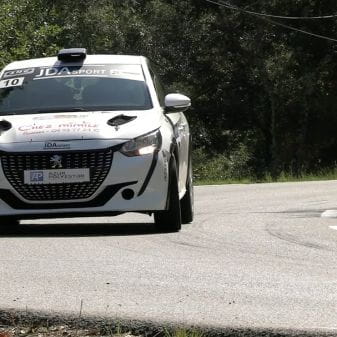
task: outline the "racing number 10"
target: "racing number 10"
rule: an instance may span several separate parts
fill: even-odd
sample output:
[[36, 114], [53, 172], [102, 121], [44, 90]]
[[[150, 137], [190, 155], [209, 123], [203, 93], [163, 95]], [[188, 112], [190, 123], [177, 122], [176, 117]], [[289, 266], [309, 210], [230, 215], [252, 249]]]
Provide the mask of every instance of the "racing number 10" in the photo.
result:
[[21, 78], [14, 78], [0, 81], [0, 88], [5, 88], [18, 86], [22, 86], [24, 79], [24, 77], [19, 77]]

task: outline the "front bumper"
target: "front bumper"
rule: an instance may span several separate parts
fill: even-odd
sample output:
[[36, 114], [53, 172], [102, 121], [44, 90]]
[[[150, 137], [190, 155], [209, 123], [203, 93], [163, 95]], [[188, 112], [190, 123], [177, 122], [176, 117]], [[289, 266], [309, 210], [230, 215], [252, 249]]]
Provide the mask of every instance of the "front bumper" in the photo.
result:
[[105, 214], [123, 212], [150, 212], [158, 210], [165, 210], [166, 204], [168, 186], [167, 171], [168, 167], [167, 160], [167, 154], [162, 151], [152, 154], [136, 157], [127, 157], [116, 150], [109, 172], [106, 177], [95, 193], [87, 199], [67, 200], [37, 201], [28, 200], [22, 197], [7, 179], [3, 169], [2, 164], [0, 170], [0, 216], [32, 217], [45, 216], [60, 217], [64, 215], [83, 216], [91, 214]]

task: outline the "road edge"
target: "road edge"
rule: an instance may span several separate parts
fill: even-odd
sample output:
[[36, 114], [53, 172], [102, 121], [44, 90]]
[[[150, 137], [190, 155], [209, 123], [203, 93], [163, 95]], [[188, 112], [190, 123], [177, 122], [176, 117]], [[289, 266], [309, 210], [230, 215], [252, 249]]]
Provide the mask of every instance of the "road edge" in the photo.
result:
[[328, 329], [324, 330], [311, 329], [307, 330], [271, 329], [266, 328], [240, 327], [222, 327], [180, 324], [163, 321], [162, 322], [144, 321], [135, 319], [112, 317], [84, 316], [60, 313], [48, 313], [44, 312], [10, 309], [0, 309], [0, 326], [10, 327], [21, 326], [35, 326], [33, 327], [45, 326], [66, 325], [71, 328], [82, 329], [89, 329], [94, 328], [103, 331], [117, 331], [130, 332], [135, 336], [158, 337], [167, 336], [167, 331], [172, 332], [182, 329], [186, 331], [196, 331], [201, 332], [203, 336], [212, 337], [262, 337], [316, 337], [320, 336], [329, 337], [337, 337], [337, 330]]

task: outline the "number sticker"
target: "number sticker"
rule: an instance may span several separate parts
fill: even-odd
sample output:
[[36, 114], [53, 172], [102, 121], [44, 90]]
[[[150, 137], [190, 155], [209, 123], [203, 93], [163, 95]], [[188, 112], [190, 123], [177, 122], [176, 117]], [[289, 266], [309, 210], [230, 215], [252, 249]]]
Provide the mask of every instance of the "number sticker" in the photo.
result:
[[24, 81], [24, 77], [20, 77], [18, 78], [14, 78], [6, 80], [1, 80], [0, 83], [0, 88], [6, 88], [11, 87], [22, 86]]

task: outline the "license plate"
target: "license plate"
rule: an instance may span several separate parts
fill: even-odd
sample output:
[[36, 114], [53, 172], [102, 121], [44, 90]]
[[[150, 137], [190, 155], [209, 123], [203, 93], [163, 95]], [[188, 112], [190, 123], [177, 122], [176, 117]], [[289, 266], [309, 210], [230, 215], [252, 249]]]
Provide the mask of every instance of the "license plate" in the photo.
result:
[[24, 170], [24, 183], [29, 185], [40, 184], [58, 184], [73, 183], [77, 183], [90, 182], [90, 171], [87, 167], [83, 169], [64, 169], [42, 170]]

